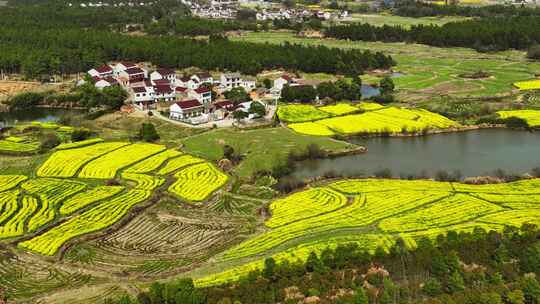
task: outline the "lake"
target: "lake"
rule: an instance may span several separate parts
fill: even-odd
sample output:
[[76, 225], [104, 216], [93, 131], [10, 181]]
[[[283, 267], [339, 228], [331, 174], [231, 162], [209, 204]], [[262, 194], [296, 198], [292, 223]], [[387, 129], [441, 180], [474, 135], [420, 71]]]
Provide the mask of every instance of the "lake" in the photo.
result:
[[403, 174], [419, 174], [425, 171], [430, 177], [440, 170], [455, 171], [460, 170], [464, 177], [487, 175], [500, 168], [507, 172], [520, 174], [528, 172], [535, 167], [540, 167], [540, 132], [533, 133], [503, 129], [485, 129], [454, 133], [438, 134], [416, 137], [357, 138], [349, 140], [350, 142], [367, 147], [368, 152], [364, 154], [344, 156], [331, 159], [309, 160], [300, 162], [293, 176], [301, 178], [309, 178], [319, 176], [329, 171], [344, 174], [364, 174], [371, 175], [376, 171], [387, 168], [391, 170], [394, 176], [399, 176]]
[[75, 115], [83, 113], [81, 110], [64, 109], [52, 108], [33, 108], [30, 110], [22, 110], [7, 112], [0, 112], [0, 127], [11, 126], [17, 123], [25, 123], [34, 121], [45, 122], [51, 122], [56, 121], [63, 116], [68, 115]]

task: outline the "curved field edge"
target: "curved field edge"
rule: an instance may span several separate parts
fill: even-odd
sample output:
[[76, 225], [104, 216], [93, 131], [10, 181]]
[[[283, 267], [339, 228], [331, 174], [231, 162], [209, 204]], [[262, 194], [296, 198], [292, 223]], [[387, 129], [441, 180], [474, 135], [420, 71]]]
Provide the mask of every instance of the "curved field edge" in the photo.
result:
[[[278, 261], [286, 259], [290, 260], [305, 259], [311, 251], [319, 252], [328, 246], [334, 247], [340, 244], [355, 243], [364, 249], [372, 251], [377, 247], [388, 248], [400, 237], [411, 247], [416, 246], [416, 240], [423, 237], [434, 238], [449, 231], [468, 232], [478, 229], [502, 231], [506, 226], [518, 227], [525, 223], [540, 223], [540, 179], [533, 179], [501, 184], [473, 185], [422, 180], [413, 181], [366, 179], [359, 180], [344, 180], [328, 183], [324, 187], [330, 188], [350, 197], [360, 198], [366, 195], [368, 204], [370, 194], [388, 193], [389, 197], [399, 192], [425, 192], [449, 194], [426, 204], [419, 205], [411, 209], [398, 213], [396, 217], [386, 217], [367, 225], [355, 227], [345, 227], [305, 234], [273, 247], [249, 254], [226, 258], [245, 242], [252, 242], [261, 236], [273, 231], [268, 230], [252, 237], [216, 257], [219, 265], [191, 272], [192, 276], [198, 278], [196, 282], [199, 286], [208, 286], [233, 281], [253, 270], [262, 268], [263, 258], [272, 256]], [[432, 212], [443, 210], [447, 200], [453, 201], [455, 208], [466, 208], [461, 217], [458, 212], [453, 218], [439, 218]], [[416, 225], [430, 219], [435, 220], [435, 225], [427, 221], [422, 229], [400, 229], [401, 223], [406, 223], [410, 220], [416, 220]], [[511, 197], [513, 201], [505, 204], [505, 197]], [[448, 207], [447, 216], [451, 214], [454, 207]], [[384, 222], [387, 233], [378, 225]], [[518, 201], [526, 201], [523, 205]], [[306, 219], [299, 219], [299, 223]]]
[[[18, 236], [18, 247], [30, 251], [48, 256], [56, 255], [63, 248], [77, 240], [91, 238], [98, 232], [107, 231], [123, 221], [134, 208], [149, 200], [156, 189], [166, 183], [167, 177], [156, 175], [159, 168], [166, 167], [172, 162], [173, 169], [163, 175], [168, 175], [175, 171], [177, 175], [190, 170], [192, 166], [206, 168], [219, 178], [217, 183], [204, 194], [204, 200], [224, 185], [228, 177], [212, 165], [201, 159], [193, 158], [196, 162], [178, 165], [177, 158], [190, 156], [175, 150], [165, 150], [165, 146], [151, 145], [152, 149], [128, 164], [120, 166], [113, 164], [113, 171], [118, 171], [123, 185], [104, 185], [103, 181], [81, 180], [75, 177], [71, 180], [55, 178], [37, 178], [28, 180], [27, 176], [17, 175], [0, 176], [0, 191], [12, 200], [8, 203], [10, 212], [8, 217], [0, 222], [0, 230], [10, 237]], [[109, 158], [109, 154], [116, 154], [124, 148], [133, 147], [139, 150], [150, 145], [145, 143], [135, 144], [114, 142], [114, 148], [100, 154], [92, 159]], [[96, 146], [107, 145], [107, 143], [98, 142], [55, 152], [69, 151], [70, 158], [76, 158], [77, 152], [90, 150], [93, 157]], [[185, 179], [193, 185], [200, 185], [203, 181], [195, 179], [190, 181], [189, 173]], [[23, 196], [17, 187], [21, 187], [36, 198]], [[133, 173], [134, 172], [155, 172], [151, 174]], [[43, 218], [37, 222], [31, 222], [35, 218]], [[63, 167], [57, 161], [54, 167]], [[104, 161], [103, 170], [108, 170]]]

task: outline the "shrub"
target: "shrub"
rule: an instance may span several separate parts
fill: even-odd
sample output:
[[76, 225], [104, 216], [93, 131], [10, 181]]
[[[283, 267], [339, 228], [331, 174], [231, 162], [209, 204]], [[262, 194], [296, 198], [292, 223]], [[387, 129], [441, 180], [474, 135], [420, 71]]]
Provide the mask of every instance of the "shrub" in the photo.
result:
[[526, 120], [522, 118], [514, 117], [510, 117], [505, 120], [505, 123], [508, 128], [520, 129], [524, 128], [528, 130], [529, 126]]
[[530, 47], [527, 53], [527, 58], [536, 60], [540, 60], [540, 45], [537, 44]]
[[275, 186], [274, 184], [274, 189], [284, 193], [288, 193], [305, 186], [305, 182], [295, 177], [288, 176], [288, 177], [281, 178]]
[[378, 178], [392, 178], [392, 172], [389, 168], [385, 168], [385, 169], [378, 170], [374, 172], [374, 176]]
[[59, 138], [56, 134], [51, 132], [52, 133], [47, 133], [43, 135], [40, 141], [41, 142], [40, 146], [43, 151], [52, 149], [53, 148], [59, 145], [60, 145], [61, 142]]
[[536, 167], [532, 169], [532, 176], [539, 178], [540, 178], [540, 167]]
[[18, 94], [9, 99], [9, 103], [13, 109], [27, 109], [37, 105], [43, 101], [46, 95], [44, 93], [26, 92], [24, 93]]
[[92, 134], [93, 133], [89, 130], [85, 129], [75, 129], [71, 134], [71, 141], [74, 142], [82, 141], [88, 139]]
[[381, 104], [387, 104], [395, 102], [395, 99], [393, 95], [391, 94], [381, 94], [383, 95], [374, 96], [372, 97], [373, 101], [374, 101]]
[[160, 138], [159, 135], [156, 130], [154, 125], [151, 123], [143, 123], [139, 131], [139, 137], [142, 141], [151, 142], [158, 140]]

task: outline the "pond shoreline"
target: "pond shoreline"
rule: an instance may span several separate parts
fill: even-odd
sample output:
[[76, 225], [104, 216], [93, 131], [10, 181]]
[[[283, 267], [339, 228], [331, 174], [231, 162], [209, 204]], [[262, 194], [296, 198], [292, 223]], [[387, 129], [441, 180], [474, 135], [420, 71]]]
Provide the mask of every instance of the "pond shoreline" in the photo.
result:
[[301, 179], [308, 179], [318, 176], [372, 176], [384, 170], [391, 172], [393, 176], [422, 176], [433, 177], [440, 172], [450, 174], [456, 174], [462, 177], [486, 176], [493, 175], [495, 170], [503, 171], [514, 174], [524, 173], [540, 165], [540, 132], [528, 132], [507, 128], [501, 125], [483, 125], [469, 127], [451, 131], [447, 130], [432, 133], [440, 136], [424, 136], [416, 135], [352, 137], [345, 139], [348, 143], [361, 147], [356, 151], [342, 154], [338, 153], [320, 159], [299, 161], [292, 175]]
[[452, 133], [456, 133], [463, 132], [486, 129], [511, 129], [502, 124], [480, 124], [478, 125], [467, 125], [459, 127], [448, 128], [444, 129], [429, 129], [423, 132], [407, 133], [361, 133], [345, 135], [340, 134], [332, 137], [339, 140], [348, 140], [358, 138], [370, 138], [393, 137], [420, 137], [430, 135]]

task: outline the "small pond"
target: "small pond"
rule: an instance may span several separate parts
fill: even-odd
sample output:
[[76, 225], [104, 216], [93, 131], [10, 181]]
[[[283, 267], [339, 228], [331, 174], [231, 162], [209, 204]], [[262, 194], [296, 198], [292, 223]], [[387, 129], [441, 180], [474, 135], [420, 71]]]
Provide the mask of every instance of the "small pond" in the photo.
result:
[[361, 89], [361, 90], [362, 99], [368, 99], [374, 96], [376, 96], [380, 95], [380, 89], [376, 87], [366, 84], [362, 84]]
[[76, 115], [83, 113], [83, 110], [62, 109], [52, 108], [33, 108], [28, 110], [22, 110], [7, 112], [0, 112], [0, 127], [12, 126], [16, 123], [25, 123], [34, 121], [45, 122], [51, 122], [58, 121], [61, 117], [65, 116]]
[[450, 172], [458, 169], [464, 177], [492, 174], [495, 169], [502, 169], [507, 172], [520, 174], [528, 172], [533, 168], [540, 166], [540, 132], [535, 133], [502, 129], [485, 129], [464, 132], [440, 134], [416, 137], [359, 138], [351, 139], [350, 142], [367, 147], [369, 151], [365, 154], [344, 156], [331, 159], [309, 160], [300, 162], [293, 175], [300, 178], [310, 178], [322, 175], [326, 172], [332, 171], [339, 174], [353, 175], [360, 174], [371, 175], [375, 172], [387, 168], [391, 170], [394, 176], [424, 173], [432, 177], [438, 170], [446, 170]]

